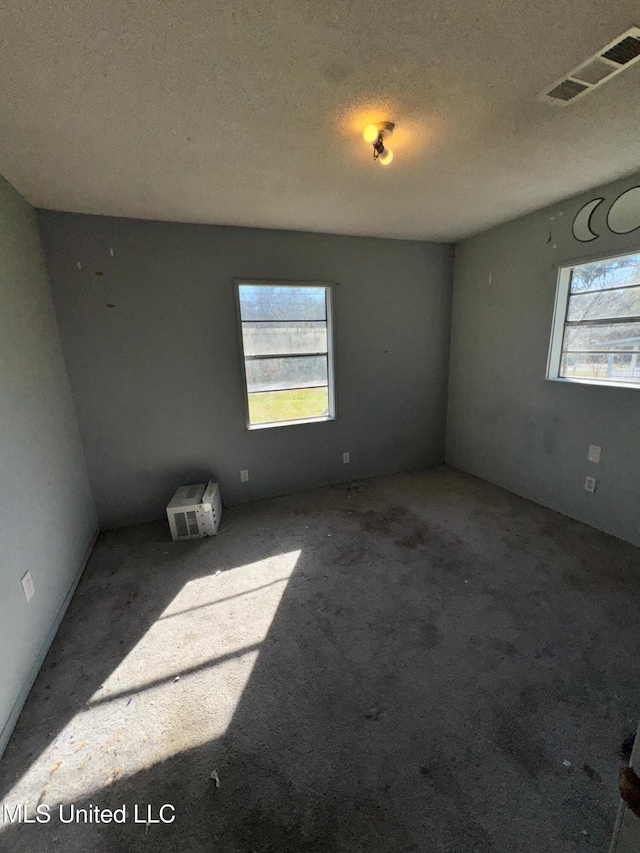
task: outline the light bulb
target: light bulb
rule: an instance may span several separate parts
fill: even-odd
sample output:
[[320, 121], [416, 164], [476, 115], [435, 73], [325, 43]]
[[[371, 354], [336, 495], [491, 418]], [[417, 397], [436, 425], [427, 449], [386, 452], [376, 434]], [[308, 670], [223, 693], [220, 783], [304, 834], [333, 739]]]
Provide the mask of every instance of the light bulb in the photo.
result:
[[384, 165], [390, 164], [393, 159], [393, 153], [391, 149], [385, 148], [380, 154], [378, 158], [379, 162]]
[[379, 128], [375, 125], [371, 124], [366, 127], [363, 134], [365, 141], [370, 143], [374, 143], [377, 139], [379, 134]]

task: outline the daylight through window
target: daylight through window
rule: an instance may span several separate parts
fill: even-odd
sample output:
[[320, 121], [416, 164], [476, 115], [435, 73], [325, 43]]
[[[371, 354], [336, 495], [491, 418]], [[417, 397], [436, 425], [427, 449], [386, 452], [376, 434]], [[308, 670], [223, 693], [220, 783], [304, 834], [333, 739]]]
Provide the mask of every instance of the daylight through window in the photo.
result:
[[335, 418], [333, 370], [332, 323], [333, 285], [328, 284], [302, 284], [238, 282], [238, 289], [247, 398], [249, 427], [287, 424], [305, 421]]
[[560, 272], [554, 325], [550, 352], [548, 377], [576, 381], [640, 387], [640, 253], [610, 258], [590, 263], [562, 268]]

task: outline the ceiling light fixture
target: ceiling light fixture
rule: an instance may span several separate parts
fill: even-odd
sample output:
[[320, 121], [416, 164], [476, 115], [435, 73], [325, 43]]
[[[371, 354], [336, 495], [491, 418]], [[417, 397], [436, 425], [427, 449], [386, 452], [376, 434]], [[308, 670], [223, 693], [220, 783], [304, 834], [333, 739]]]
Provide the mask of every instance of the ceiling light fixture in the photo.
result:
[[365, 140], [373, 145], [373, 158], [384, 165], [390, 164], [393, 158], [393, 151], [385, 146], [383, 141], [392, 135], [395, 125], [391, 122], [385, 121], [369, 125], [365, 129], [363, 135]]

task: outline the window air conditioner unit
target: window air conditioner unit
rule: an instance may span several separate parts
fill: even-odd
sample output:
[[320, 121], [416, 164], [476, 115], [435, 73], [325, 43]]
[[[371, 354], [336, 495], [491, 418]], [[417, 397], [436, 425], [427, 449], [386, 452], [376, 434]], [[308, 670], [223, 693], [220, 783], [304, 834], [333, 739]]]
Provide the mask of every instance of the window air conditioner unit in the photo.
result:
[[210, 480], [208, 484], [188, 485], [178, 488], [166, 509], [173, 541], [201, 538], [217, 534], [222, 513], [221, 498], [219, 486]]

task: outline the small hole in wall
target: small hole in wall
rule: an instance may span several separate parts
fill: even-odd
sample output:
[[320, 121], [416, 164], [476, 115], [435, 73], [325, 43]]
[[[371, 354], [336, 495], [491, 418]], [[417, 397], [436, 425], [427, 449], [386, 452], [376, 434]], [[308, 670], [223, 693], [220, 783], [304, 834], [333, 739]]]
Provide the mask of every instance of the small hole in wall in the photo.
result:
[[103, 271], [96, 271], [95, 274], [97, 276], [102, 276], [104, 275]]

